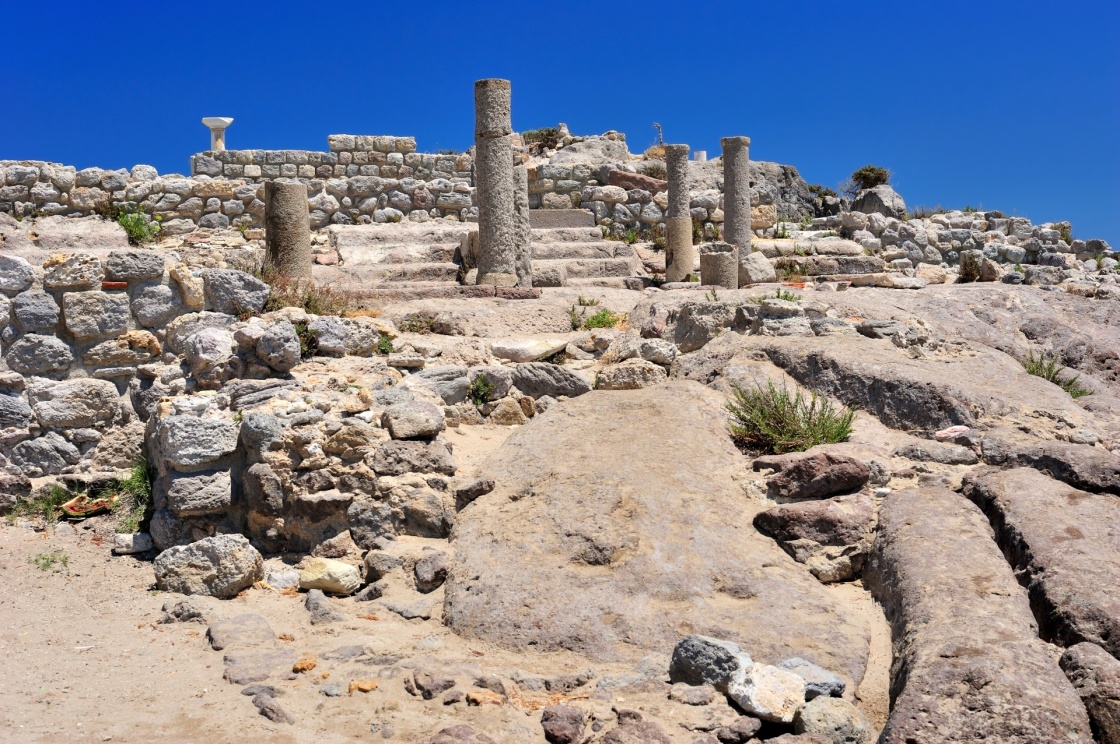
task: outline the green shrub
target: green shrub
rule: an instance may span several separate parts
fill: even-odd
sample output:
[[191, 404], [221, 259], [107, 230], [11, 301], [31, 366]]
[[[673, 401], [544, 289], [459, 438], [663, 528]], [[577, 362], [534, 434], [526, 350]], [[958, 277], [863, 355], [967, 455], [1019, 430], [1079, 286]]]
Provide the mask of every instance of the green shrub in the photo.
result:
[[622, 239], [625, 244], [632, 245], [640, 240], [640, 231], [636, 228], [629, 228], [624, 234]]
[[393, 344], [392, 339], [388, 334], [381, 332], [379, 336], [376, 350], [379, 355], [387, 355], [393, 352]]
[[299, 321], [293, 324], [300, 344], [301, 359], [307, 359], [314, 356], [318, 350], [318, 332], [310, 328], [307, 322], [303, 321]]
[[[40, 553], [29, 559], [30, 564], [43, 571], [64, 569], [68, 567], [68, 556], [63, 550], [58, 549], [48, 553]], [[58, 565], [59, 569], [55, 568]]]
[[819, 184], [808, 184], [808, 191], [819, 198], [829, 197], [833, 197], [837, 196], [837, 191]]
[[611, 328], [622, 324], [626, 319], [625, 314], [616, 314], [605, 308], [582, 320], [582, 328], [585, 330], [600, 328]]
[[433, 333], [434, 320], [434, 316], [421, 313], [417, 313], [408, 316], [400, 323], [399, 327], [402, 332], [420, 334], [425, 335]]
[[[130, 533], [138, 532], [142, 523], [150, 516], [149, 512], [152, 505], [152, 483], [147, 465], [143, 460], [131, 467], [127, 478], [117, 480], [115, 484], [107, 489], [114, 492], [118, 499], [115, 511], [124, 513], [118, 524], [121, 532]], [[106, 495], [103, 489], [99, 496]]]
[[[667, 171], [665, 165], [655, 160], [653, 160], [641, 166], [641, 173], [651, 178], [659, 180], [667, 180]], [[647, 155], [649, 154], [647, 150]]]
[[577, 302], [580, 307], [587, 307], [598, 306], [601, 302], [599, 300], [592, 298], [586, 298], [579, 294]]
[[751, 450], [778, 454], [806, 450], [819, 444], [843, 442], [850, 436], [855, 410], [845, 407], [836, 408], [831, 401], [814, 393], [807, 399], [799, 390], [792, 393], [784, 387], [778, 388], [770, 381], [765, 388], [759, 385], [750, 390], [735, 385], [732, 399], [726, 405], [731, 417], [729, 427], [731, 435], [739, 445]]
[[797, 302], [802, 299], [801, 295], [778, 288], [776, 291], [776, 299], [793, 302]]
[[538, 129], [526, 131], [522, 133], [522, 139], [525, 145], [537, 145], [543, 148], [554, 149], [556, 148], [561, 137], [559, 130], [554, 127], [547, 127]]
[[8, 523], [14, 523], [15, 519], [19, 517], [31, 518], [37, 517], [50, 524], [56, 523], [61, 515], [61, 506], [75, 496], [70, 491], [58, 484], [53, 484], [45, 491], [26, 501], [18, 501], [7, 517]]
[[125, 231], [131, 244], [139, 245], [153, 241], [158, 234], [161, 228], [159, 216], [154, 220], [150, 219], [147, 215], [141, 212], [120, 212], [116, 218], [117, 222]]
[[1037, 376], [1060, 387], [1075, 399], [1090, 395], [1092, 391], [1078, 384], [1079, 374], [1066, 379], [1061, 376], [1064, 366], [1057, 356], [1042, 353], [1036, 356], [1032, 350], [1027, 360], [1021, 362], [1024, 368], [1030, 375]]
[[471, 382], [467, 393], [468, 397], [477, 407], [487, 402], [495, 389], [495, 385], [487, 378], [485, 374], [478, 374]]
[[865, 165], [852, 173], [851, 180], [858, 191], [872, 188], [889, 183], [892, 173], [887, 169], [872, 165]]

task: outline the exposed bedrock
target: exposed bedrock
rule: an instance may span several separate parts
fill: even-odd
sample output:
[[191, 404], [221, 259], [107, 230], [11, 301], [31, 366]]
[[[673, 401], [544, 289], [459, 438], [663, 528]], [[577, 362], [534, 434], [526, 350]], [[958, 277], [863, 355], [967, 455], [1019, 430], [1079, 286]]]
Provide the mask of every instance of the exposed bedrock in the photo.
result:
[[751, 525], [762, 505], [748, 501], [732, 477], [748, 465], [725, 432], [722, 395], [690, 381], [671, 381], [656, 388], [615, 392], [595, 391], [549, 410], [512, 435], [482, 468], [497, 486], [460, 511], [451, 537], [455, 551], [446, 585], [445, 620], [456, 632], [521, 650], [573, 650], [603, 661], [640, 658], [652, 651], [668, 655], [680, 639], [695, 632], [736, 641], [756, 660], [774, 665], [795, 655], [844, 674], [856, 684], [863, 678], [870, 638], [863, 619]]
[[870, 590], [881, 603], [892, 628], [894, 650], [891, 679], [892, 712], [879, 741], [888, 744], [956, 742], [978, 740], [1009, 742], [1092, 742], [1089, 722], [1080, 698], [1059, 667], [1052, 648], [1040, 639], [1026, 594], [993, 539], [991, 528], [981, 511], [966, 498], [944, 487], [895, 492], [884, 501], [879, 514], [879, 532], [864, 575]]
[[1120, 535], [1120, 499], [1110, 495], [1088, 493], [1058, 482], [1029, 467], [1000, 471], [976, 472], [965, 479], [964, 493], [988, 515], [998, 543], [1028, 591], [1030, 602], [1044, 636], [1067, 646], [1087, 641], [1103, 646], [1114, 655], [1120, 655]]

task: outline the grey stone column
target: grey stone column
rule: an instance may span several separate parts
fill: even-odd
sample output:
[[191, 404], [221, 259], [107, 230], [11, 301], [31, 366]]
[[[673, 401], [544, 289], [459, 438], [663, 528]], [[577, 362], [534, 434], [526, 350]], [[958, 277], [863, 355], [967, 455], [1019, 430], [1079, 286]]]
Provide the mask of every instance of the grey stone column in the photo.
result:
[[[752, 250], [751, 244], [752, 234], [751, 224], [752, 216], [750, 197], [749, 152], [750, 138], [740, 136], [721, 139], [723, 154], [724, 184], [724, 212], [723, 237], [726, 242], [737, 246], [740, 266]], [[739, 281], [742, 286], [750, 282], [749, 277], [742, 267], [739, 273]]]
[[738, 261], [738, 250], [734, 245], [724, 242], [714, 242], [701, 245], [700, 250], [701, 284], [715, 286], [730, 289], [737, 289], [739, 268]]
[[512, 158], [511, 91], [509, 80], [485, 79], [476, 81], [474, 90], [476, 119], [475, 140], [475, 166], [479, 229], [478, 284], [510, 287], [518, 284], [517, 263], [517, 229], [515, 223], [515, 185]]
[[306, 186], [299, 181], [285, 180], [271, 180], [264, 183], [266, 263], [278, 276], [290, 279], [310, 279], [312, 275], [312, 261], [308, 199]]
[[674, 144], [665, 146], [666, 166], [668, 177], [668, 202], [666, 214], [667, 241], [666, 248], [666, 282], [685, 282], [695, 267], [695, 252], [692, 242], [692, 228], [690, 212], [688, 145]]
[[514, 166], [515, 246], [517, 286], [529, 288], [533, 286], [533, 278], [531, 240], [532, 236], [529, 215], [528, 184], [528, 170], [524, 165]]

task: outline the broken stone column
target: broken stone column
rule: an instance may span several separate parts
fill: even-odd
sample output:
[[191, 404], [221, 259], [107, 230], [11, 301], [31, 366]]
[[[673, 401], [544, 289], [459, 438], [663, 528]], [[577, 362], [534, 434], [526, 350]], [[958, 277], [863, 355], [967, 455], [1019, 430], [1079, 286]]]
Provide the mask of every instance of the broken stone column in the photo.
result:
[[739, 272], [738, 251], [734, 245], [725, 242], [704, 243], [700, 248], [701, 284], [722, 287], [728, 289], [737, 289]]
[[[721, 138], [723, 154], [724, 184], [724, 212], [723, 235], [725, 241], [737, 247], [740, 266], [751, 251], [751, 225], [752, 217], [750, 195], [749, 154], [750, 139], [744, 136]], [[746, 267], [740, 269], [739, 276], [740, 286], [750, 282]]]
[[666, 163], [668, 178], [668, 204], [666, 214], [667, 241], [666, 248], [666, 282], [686, 282], [694, 267], [695, 254], [692, 242], [692, 223], [690, 215], [690, 204], [688, 162], [689, 145], [665, 145]]
[[229, 125], [233, 123], [233, 118], [227, 117], [204, 117], [201, 122], [210, 129], [211, 135], [211, 140], [210, 151], [221, 151], [226, 149], [224, 135], [225, 130]]
[[530, 288], [534, 286], [533, 278], [531, 242], [531, 228], [529, 216], [528, 183], [528, 169], [523, 165], [514, 167], [515, 245], [516, 257], [515, 264], [517, 280], [516, 286]]
[[279, 276], [290, 279], [310, 279], [312, 274], [312, 261], [308, 199], [306, 186], [302, 182], [291, 180], [271, 180], [264, 183], [265, 218], [266, 265]]
[[517, 260], [518, 256], [515, 197], [516, 190], [512, 157], [511, 93], [510, 81], [501, 79], [484, 79], [475, 82], [476, 129], [475, 134], [475, 166], [479, 232], [479, 246], [477, 284], [510, 287], [518, 285]]

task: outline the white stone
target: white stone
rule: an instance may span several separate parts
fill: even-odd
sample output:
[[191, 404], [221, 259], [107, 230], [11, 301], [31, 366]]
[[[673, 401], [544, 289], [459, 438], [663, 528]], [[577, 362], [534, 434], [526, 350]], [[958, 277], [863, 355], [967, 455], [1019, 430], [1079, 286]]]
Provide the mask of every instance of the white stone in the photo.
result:
[[738, 670], [728, 687], [727, 693], [743, 710], [765, 720], [791, 724], [798, 709], [805, 701], [805, 680], [795, 673], [772, 666], [755, 662], [750, 667]]
[[529, 337], [525, 338], [507, 338], [494, 341], [491, 346], [491, 353], [496, 357], [519, 363], [537, 361], [565, 349], [568, 343], [568, 339], [564, 337]]

